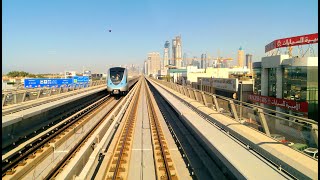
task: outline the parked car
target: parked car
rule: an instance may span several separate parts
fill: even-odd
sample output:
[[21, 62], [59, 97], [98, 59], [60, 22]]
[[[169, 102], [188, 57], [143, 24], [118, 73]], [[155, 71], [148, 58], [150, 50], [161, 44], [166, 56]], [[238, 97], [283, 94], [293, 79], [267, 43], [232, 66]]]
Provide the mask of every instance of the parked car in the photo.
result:
[[286, 141], [285, 137], [281, 135], [277, 134], [271, 134], [271, 136], [272, 138], [278, 140], [276, 141], [285, 142]]
[[295, 144], [294, 143], [286, 140], [287, 141], [281, 142], [290, 147], [291, 147]]
[[309, 147], [305, 144], [299, 143], [295, 143], [295, 144], [290, 147], [292, 148], [300, 151], [304, 151], [303, 150], [308, 148]]
[[304, 148], [303, 152], [308, 155], [314, 158], [318, 159], [318, 149], [316, 148], [312, 148], [310, 147], [305, 149]]

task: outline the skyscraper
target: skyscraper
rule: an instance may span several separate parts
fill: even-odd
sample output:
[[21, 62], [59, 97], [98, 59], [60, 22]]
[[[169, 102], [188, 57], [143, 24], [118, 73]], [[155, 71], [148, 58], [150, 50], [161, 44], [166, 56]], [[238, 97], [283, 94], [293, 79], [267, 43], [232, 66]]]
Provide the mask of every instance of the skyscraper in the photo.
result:
[[164, 52], [162, 65], [161, 69], [166, 71], [167, 70], [166, 66], [170, 64], [169, 60], [170, 54], [169, 49], [170, 45], [169, 41], [166, 41], [164, 47]]
[[175, 62], [176, 58], [176, 39], [173, 39], [172, 42], [172, 58], [170, 63], [171, 65], [175, 65], [176, 61]]
[[200, 64], [199, 61], [198, 61], [196, 56], [194, 56], [192, 60], [192, 66], [197, 66], [198, 70], [200, 68]]
[[152, 74], [153, 75], [157, 75], [161, 69], [160, 53], [158, 52], [151, 52], [153, 53], [148, 53], [148, 75]]
[[250, 68], [250, 72], [252, 72], [252, 54], [246, 54], [246, 65], [249, 70]]
[[182, 47], [181, 36], [176, 36], [176, 38], [172, 40], [172, 57], [171, 64], [177, 66], [175, 67], [180, 68], [182, 64], [181, 65], [182, 61]]
[[182, 58], [182, 49], [181, 36], [177, 36], [176, 39], [176, 49], [175, 53], [176, 53], [175, 61], [175, 65], [177, 68], [181, 68]]
[[181, 67], [185, 67], [189, 65], [188, 58], [188, 57], [187, 53], [185, 53], [183, 54], [183, 58], [182, 62], [183, 66]]
[[200, 68], [205, 69], [207, 66], [207, 61], [206, 54], [201, 54]]
[[244, 66], [243, 62], [244, 64], [244, 52], [241, 46], [240, 47], [238, 51], [238, 66], [243, 68]]

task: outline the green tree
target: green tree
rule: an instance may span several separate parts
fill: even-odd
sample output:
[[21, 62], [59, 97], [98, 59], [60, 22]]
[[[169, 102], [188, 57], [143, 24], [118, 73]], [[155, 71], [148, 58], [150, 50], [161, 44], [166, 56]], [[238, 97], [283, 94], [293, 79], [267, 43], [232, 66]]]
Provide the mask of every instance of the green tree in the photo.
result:
[[29, 73], [28, 72], [20, 71], [12, 71], [8, 73], [7, 72], [7, 76], [12, 77], [25, 77], [29, 75]]

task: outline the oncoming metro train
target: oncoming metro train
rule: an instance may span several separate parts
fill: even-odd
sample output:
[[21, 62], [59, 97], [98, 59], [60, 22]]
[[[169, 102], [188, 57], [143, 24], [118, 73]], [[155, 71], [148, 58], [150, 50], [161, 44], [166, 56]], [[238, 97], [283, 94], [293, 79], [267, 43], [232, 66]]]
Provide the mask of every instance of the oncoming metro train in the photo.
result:
[[128, 73], [126, 68], [118, 67], [113, 67], [108, 70], [107, 77], [107, 90], [110, 94], [115, 95], [123, 95], [127, 94], [128, 90]]

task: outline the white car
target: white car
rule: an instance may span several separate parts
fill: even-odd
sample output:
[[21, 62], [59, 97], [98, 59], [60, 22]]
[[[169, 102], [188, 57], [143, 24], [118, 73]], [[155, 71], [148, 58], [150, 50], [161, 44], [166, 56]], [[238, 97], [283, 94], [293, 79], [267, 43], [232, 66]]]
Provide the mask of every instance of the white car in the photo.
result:
[[305, 149], [304, 148], [303, 152], [308, 155], [314, 158], [318, 159], [318, 149], [316, 148], [312, 148], [310, 147]]
[[276, 140], [281, 142], [286, 140], [287, 139], [283, 136], [278, 134], [271, 134], [271, 137], [275, 139], [276, 139]]

